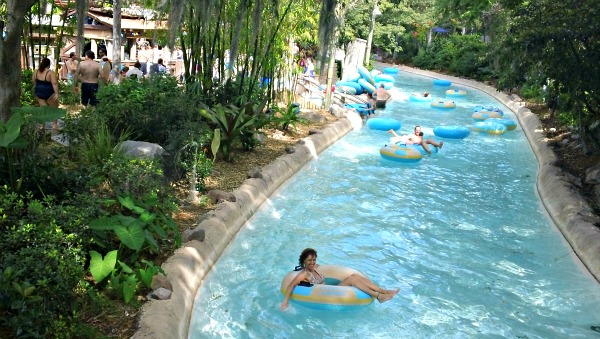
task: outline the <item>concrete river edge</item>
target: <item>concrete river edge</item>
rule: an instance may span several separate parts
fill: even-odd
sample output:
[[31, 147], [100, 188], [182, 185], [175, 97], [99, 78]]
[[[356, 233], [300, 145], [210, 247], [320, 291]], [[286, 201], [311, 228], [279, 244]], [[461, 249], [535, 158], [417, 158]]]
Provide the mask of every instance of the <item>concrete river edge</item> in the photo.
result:
[[[196, 229], [202, 229], [206, 232], [204, 241], [193, 240], [186, 243], [171, 256], [162, 266], [173, 289], [171, 299], [148, 301], [142, 308], [138, 329], [132, 338], [187, 338], [195, 296], [203, 280], [235, 235], [245, 223], [273, 193], [307, 163], [328, 147], [355, 128], [358, 115], [344, 117], [324, 128], [321, 133], [313, 134], [301, 140], [294, 146], [295, 152], [278, 157], [274, 162], [262, 168], [259, 174], [246, 180], [233, 193], [236, 197], [236, 202], [221, 202], [216, 209], [204, 216]], [[498, 91], [493, 87], [474, 81], [407, 67], [376, 63], [376, 68], [395, 67], [399, 70], [431, 78], [441, 78], [485, 92], [511, 109], [516, 115], [538, 161], [537, 192], [549, 216], [571, 246], [574, 252], [594, 278], [600, 282], [600, 229], [594, 223], [600, 224], [600, 219], [582, 197], [565, 178], [565, 173], [554, 164], [557, 159], [545, 138], [539, 118], [528, 109], [517, 98]]]

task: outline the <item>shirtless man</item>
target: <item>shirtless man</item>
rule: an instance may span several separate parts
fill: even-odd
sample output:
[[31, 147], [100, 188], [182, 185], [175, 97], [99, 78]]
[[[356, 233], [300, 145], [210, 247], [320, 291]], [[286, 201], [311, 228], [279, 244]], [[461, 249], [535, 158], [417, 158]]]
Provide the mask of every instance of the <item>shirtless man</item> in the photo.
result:
[[77, 69], [79, 62], [77, 59], [75, 52], [71, 52], [69, 56], [69, 58], [65, 63], [67, 71], [67, 81], [72, 84], [76, 75]]
[[431, 139], [423, 140], [422, 135], [423, 137], [423, 132], [421, 131], [421, 127], [417, 125], [414, 129], [414, 133], [407, 135], [398, 136], [393, 129], [387, 132], [393, 135], [393, 136], [389, 142], [393, 144], [399, 143], [410, 144], [420, 144], [425, 150], [429, 154], [431, 154], [428, 144], [430, 144], [437, 148], [442, 148], [443, 145], [443, 141], [437, 142]]
[[76, 92], [78, 91], [77, 81], [81, 81], [81, 101], [84, 106], [90, 105], [95, 106], [98, 102], [96, 98], [96, 94], [98, 90], [98, 81], [100, 77], [105, 81], [109, 80], [103, 74], [100, 64], [94, 61], [95, 55], [91, 50], [85, 52], [86, 57], [85, 60], [80, 63], [77, 71], [77, 75], [73, 85]]

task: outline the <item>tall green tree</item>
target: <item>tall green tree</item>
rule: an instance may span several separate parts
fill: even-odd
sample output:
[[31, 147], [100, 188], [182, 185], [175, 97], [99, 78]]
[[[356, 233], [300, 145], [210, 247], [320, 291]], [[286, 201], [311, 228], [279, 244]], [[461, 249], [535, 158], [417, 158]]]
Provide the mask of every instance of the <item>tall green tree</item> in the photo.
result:
[[6, 0], [5, 5], [6, 12], [0, 18], [5, 18], [5, 31], [6, 35], [4, 39], [0, 39], [0, 117], [5, 123], [12, 114], [11, 107], [20, 106], [20, 98], [21, 68], [14, 65], [20, 64], [21, 56], [21, 41], [25, 15], [36, 2], [36, 0]]

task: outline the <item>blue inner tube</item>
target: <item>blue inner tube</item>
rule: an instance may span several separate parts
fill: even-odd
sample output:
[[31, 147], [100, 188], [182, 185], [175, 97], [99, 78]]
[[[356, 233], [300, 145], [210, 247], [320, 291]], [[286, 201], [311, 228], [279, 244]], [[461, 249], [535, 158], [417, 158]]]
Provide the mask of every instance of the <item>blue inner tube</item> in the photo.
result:
[[358, 83], [363, 89], [365, 91], [369, 93], [373, 93], [376, 89], [373, 84], [372, 84], [368, 81], [364, 79], [360, 79], [359, 78]]
[[336, 86], [344, 86], [351, 87], [355, 88], [356, 92], [356, 94], [361, 94], [363, 93], [363, 89], [361, 85], [356, 82], [346, 81], [338, 81], [337, 83], [336, 81]]
[[401, 123], [399, 120], [388, 118], [372, 118], [367, 121], [367, 126], [372, 129], [378, 130], [387, 131], [391, 129], [394, 130], [399, 130], [401, 127]]
[[[401, 147], [406, 147], [411, 148], [417, 151], [422, 155], [428, 155], [427, 151], [419, 144], [407, 144], [409, 145], [403, 144], [396, 144], [396, 146]], [[431, 154], [437, 154], [439, 149], [436, 147], [428, 143], [428, 147], [431, 152]]]
[[396, 68], [392, 67], [388, 67], [383, 69], [383, 73], [388, 74], [398, 74], [399, 70]]
[[473, 126], [473, 130], [480, 132], [487, 132], [488, 134], [499, 135], [503, 134], [507, 129], [506, 126], [500, 123], [491, 121], [479, 121], [481, 122], [476, 122]]
[[393, 83], [395, 79], [394, 78], [394, 77], [388, 74], [379, 74], [373, 77], [376, 82], [389, 82]]
[[355, 73], [355, 74], [347, 78], [345, 81], [350, 82], [357, 82], [361, 77], [362, 76], [358, 73]]
[[503, 118], [505, 117], [501, 118], [490, 118], [485, 121], [487, 121], [500, 123], [506, 126], [507, 130], [507, 131], [511, 131], [517, 128], [517, 124], [514, 120], [507, 118]]
[[443, 86], [449, 86], [453, 83], [451, 81], [442, 79], [434, 79], [433, 82], [434, 85]]
[[344, 106], [349, 108], [354, 109], [360, 114], [367, 114], [369, 109], [368, 105], [366, 104], [352, 103], [354, 104], [344, 104]]
[[431, 95], [424, 97], [424, 96], [420, 94], [418, 95], [414, 93], [410, 95], [409, 99], [410, 101], [421, 102], [431, 102], [433, 98]]
[[478, 105], [473, 108], [474, 113], [475, 112], [480, 111], [490, 111], [499, 112], [503, 114], [503, 112], [500, 108], [490, 105], [486, 106], [480, 105]]
[[358, 66], [357, 70], [362, 77], [364, 79], [369, 83], [374, 86], [375, 85], [375, 81], [373, 77], [369, 71], [363, 66]]
[[455, 139], [464, 139], [470, 135], [470, 129], [466, 127], [460, 126], [438, 126], [433, 129], [434, 135], [439, 137]]
[[421, 160], [423, 156], [416, 148], [408, 147], [405, 145], [386, 145], [380, 149], [380, 154], [383, 159], [404, 163], [415, 163]]

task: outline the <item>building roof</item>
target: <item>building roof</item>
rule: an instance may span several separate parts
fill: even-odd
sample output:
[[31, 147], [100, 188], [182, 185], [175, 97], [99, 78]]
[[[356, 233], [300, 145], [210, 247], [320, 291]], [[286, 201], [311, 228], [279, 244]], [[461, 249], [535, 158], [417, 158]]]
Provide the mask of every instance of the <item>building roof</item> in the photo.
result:
[[[158, 22], [153, 20], [147, 21], [141, 18], [139, 19], [135, 19], [121, 18], [121, 29], [142, 30], [167, 29], [166, 21], [162, 21]], [[111, 17], [105, 16], [90, 12], [88, 12], [87, 15], [92, 18], [96, 20], [102, 24], [112, 27], [113, 25], [113, 18]]]

